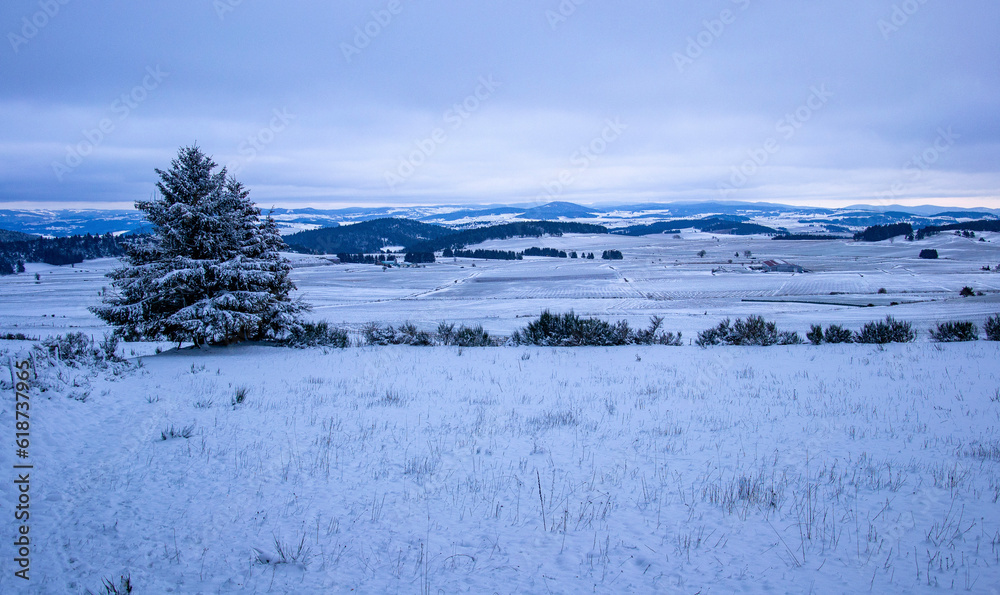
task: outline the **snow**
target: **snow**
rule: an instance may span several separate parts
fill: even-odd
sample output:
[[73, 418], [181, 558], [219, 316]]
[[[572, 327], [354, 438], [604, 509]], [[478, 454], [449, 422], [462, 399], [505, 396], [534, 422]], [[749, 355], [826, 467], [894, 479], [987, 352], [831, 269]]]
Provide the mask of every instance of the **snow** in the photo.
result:
[[[1000, 583], [1000, 474], [998, 344], [975, 344], [748, 348], [357, 348], [327, 352], [258, 346], [174, 351], [143, 359], [143, 367], [124, 377], [94, 377], [85, 403], [57, 395], [33, 397], [33, 484], [34, 592], [63, 593], [97, 588], [102, 578], [128, 573], [141, 592], [413, 592], [418, 591], [528, 593], [567, 592], [937, 592], [943, 588], [983, 592]], [[261, 563], [278, 557], [275, 541], [310, 553], [302, 564]], [[161, 440], [162, 431], [194, 426], [192, 437]], [[240, 386], [250, 389], [242, 405], [230, 404]], [[5, 569], [1, 591], [19, 587]], [[3, 482], [4, 502], [12, 502], [12, 483]]]
[[[810, 323], [859, 325], [889, 315], [913, 322], [922, 335], [915, 344], [876, 346], [538, 348], [366, 347], [297, 350], [259, 345], [152, 352], [156, 344], [123, 344], [119, 350], [138, 364], [125, 374], [40, 366], [32, 397], [32, 582], [14, 579], [9, 544], [0, 559], [0, 593], [99, 593], [102, 579], [129, 574], [139, 593], [260, 592], [295, 593], [349, 592], [598, 593], [643, 592], [991, 593], [1000, 588], [1000, 343], [934, 344], [925, 331], [936, 320], [981, 319], [999, 311], [1000, 275], [980, 269], [1000, 262], [996, 233], [982, 243], [943, 234], [917, 243], [785, 242], [684, 232], [680, 241], [670, 237], [570, 236], [489, 242], [475, 247], [509, 249], [539, 246], [581, 251], [623, 250], [625, 261], [531, 258], [515, 262], [456, 259], [408, 269], [332, 264], [320, 257], [292, 255], [298, 295], [316, 306], [311, 316], [355, 328], [365, 321], [412, 321], [430, 330], [440, 321], [483, 323], [489, 331], [508, 333], [545, 308], [643, 324], [651, 313], [665, 316], [664, 330], [683, 331], [686, 340], [724, 318], [760, 312], [784, 329], [806, 331]], [[28, 273], [0, 278], [0, 330], [44, 337], [79, 330], [99, 338], [108, 329], [89, 313], [116, 262], [108, 259], [63, 268], [29, 263]], [[13, 398], [0, 400], [6, 478], [0, 484], [4, 535], [13, 535]], [[803, 274], [750, 272], [744, 249], [757, 259], [782, 258], [814, 271]], [[788, 302], [743, 302], [744, 298], [821, 300], [876, 302], [874, 307]], [[0, 341], [0, 362], [29, 347], [25, 342]], [[940, 250], [940, 261], [921, 261], [913, 255], [925, 246]], [[189, 427], [191, 437], [161, 440], [162, 433]], [[987, 292], [983, 297], [957, 297], [965, 284]], [[248, 389], [244, 403], [232, 404], [239, 388]]]
[[[981, 324], [984, 318], [1000, 310], [1000, 275], [992, 270], [1000, 263], [999, 233], [982, 242], [944, 235], [917, 242], [856, 243], [852, 241], [776, 241], [759, 237], [718, 236], [686, 231], [678, 241], [670, 235], [635, 237], [608, 235], [572, 235], [483, 242], [468, 249], [522, 250], [534, 246], [596, 253], [596, 260], [528, 257], [521, 261], [492, 261], [443, 258], [427, 268], [382, 270], [380, 266], [358, 265], [299, 268], [292, 274], [305, 300], [317, 305], [313, 316], [353, 327], [374, 319], [397, 323], [409, 321], [431, 331], [441, 319], [480, 325], [494, 333], [507, 334], [523, 325], [525, 317], [537, 316], [544, 308], [612, 319], [627, 319], [632, 325], [643, 326], [651, 315], [664, 316], [666, 330], [681, 331], [690, 338], [722, 318], [760, 314], [777, 321], [780, 327], [805, 333], [811, 324], [841, 323], [855, 327], [888, 314], [914, 321], [923, 331], [935, 322], [965, 317]], [[813, 271], [805, 274], [751, 272], [750, 264], [773, 258], [791, 261]], [[916, 257], [923, 246], [937, 248], [943, 257], [935, 262]], [[599, 258], [604, 249], [622, 250], [624, 261], [604, 261]], [[984, 297], [962, 298], [957, 293], [966, 285], [987, 293]], [[742, 301], [762, 298], [783, 300], [778, 304]], [[838, 304], [871, 304], [875, 307], [861, 308]], [[708, 253], [703, 259], [696, 255], [702, 248]], [[744, 250], [752, 251], [752, 259], [743, 257]], [[808, 303], [834, 300], [832, 305]], [[980, 270], [990, 264], [991, 272]]]

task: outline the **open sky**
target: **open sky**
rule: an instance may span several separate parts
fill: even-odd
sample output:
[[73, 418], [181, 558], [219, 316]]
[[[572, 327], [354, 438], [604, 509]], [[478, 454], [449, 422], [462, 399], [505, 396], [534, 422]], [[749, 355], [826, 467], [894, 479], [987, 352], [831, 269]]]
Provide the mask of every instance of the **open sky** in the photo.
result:
[[842, 0], [835, 2], [736, 0], [580, 0], [276, 2], [257, 0], [101, 0], [5, 0], [0, 7], [0, 207], [122, 207], [153, 193], [156, 167], [166, 168], [180, 146], [196, 143], [250, 187], [254, 199], [269, 206], [328, 206], [433, 203], [535, 203], [562, 200], [584, 203], [689, 200], [756, 200], [828, 206], [852, 204], [924, 204], [1000, 208], [1000, 4], [994, 0]]

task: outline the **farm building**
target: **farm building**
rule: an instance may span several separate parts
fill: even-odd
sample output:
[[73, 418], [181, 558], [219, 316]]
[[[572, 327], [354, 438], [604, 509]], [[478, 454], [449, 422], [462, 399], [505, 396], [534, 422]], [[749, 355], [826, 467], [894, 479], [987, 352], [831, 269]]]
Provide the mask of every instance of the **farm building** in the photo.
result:
[[761, 263], [761, 268], [766, 272], [787, 272], [802, 273], [806, 272], [804, 268], [798, 265], [782, 260], [766, 260]]

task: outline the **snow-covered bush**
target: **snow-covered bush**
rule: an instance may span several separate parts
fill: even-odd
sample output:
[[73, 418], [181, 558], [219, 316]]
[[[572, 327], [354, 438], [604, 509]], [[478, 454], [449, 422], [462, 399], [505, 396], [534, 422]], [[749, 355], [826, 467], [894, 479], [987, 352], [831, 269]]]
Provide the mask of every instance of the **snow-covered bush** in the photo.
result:
[[427, 346], [433, 345], [433, 340], [430, 334], [420, 330], [414, 325], [408, 322], [396, 328], [391, 325], [384, 325], [374, 322], [370, 322], [363, 327], [362, 332], [366, 345], [404, 345]]
[[823, 336], [823, 340], [828, 343], [851, 343], [853, 339], [853, 334], [850, 330], [835, 324], [827, 327]]
[[984, 324], [984, 330], [987, 340], [994, 341], [1000, 341], [1000, 315], [994, 315], [988, 318], [987, 318]]
[[929, 332], [934, 340], [940, 342], [949, 342], [972, 341], [978, 340], [979, 330], [977, 326], [971, 321], [948, 321], [950, 322], [939, 323], [936, 329], [933, 329]]
[[793, 331], [780, 331], [778, 337], [778, 345], [796, 345], [804, 343], [804, 342], [797, 332]]
[[392, 326], [384, 325], [374, 322], [369, 322], [364, 325], [362, 329], [362, 333], [365, 343], [369, 345], [388, 345], [395, 344], [395, 330]]
[[732, 334], [732, 325], [730, 319], [727, 318], [719, 323], [716, 327], [709, 328], [704, 331], [699, 332], [695, 343], [702, 347], [726, 344], [730, 344], [730, 338]]
[[290, 265], [277, 251], [285, 246], [271, 217], [261, 220], [260, 211], [248, 197], [249, 192], [224, 169], [215, 173], [216, 163], [194, 146], [181, 148], [167, 171], [157, 169], [159, 196], [135, 202], [137, 207], [153, 225], [153, 235], [127, 244], [124, 265], [108, 274], [116, 291], [106, 296], [102, 305], [90, 308], [98, 317], [114, 326], [119, 336], [128, 339], [167, 339], [201, 344], [279, 338], [298, 322], [298, 314], [308, 307], [289, 298], [289, 292], [295, 288], [289, 277]]
[[100, 348], [107, 359], [117, 359], [117, 349], [119, 342], [119, 338], [114, 332], [105, 334], [100, 344]]
[[396, 344], [400, 344], [420, 346], [428, 346], [433, 345], [433, 340], [429, 333], [419, 330], [413, 323], [406, 322], [397, 329], [396, 334]]
[[778, 333], [776, 325], [774, 322], [765, 321], [762, 316], [753, 315], [743, 319], [737, 319], [733, 326], [733, 330], [732, 343], [738, 345], [752, 345], [765, 346], [772, 345], [778, 342]]
[[681, 333], [674, 334], [673, 332], [660, 332], [659, 330], [664, 318], [657, 316], [650, 317], [650, 326], [646, 329], [638, 330], [634, 332], [632, 342], [641, 345], [648, 345], [655, 344], [675, 346], [681, 345], [682, 338]]
[[862, 329], [854, 334], [853, 339], [854, 343], [877, 344], [883, 344], [897, 342], [912, 342], [915, 338], [916, 334], [909, 322], [895, 320], [892, 316], [887, 316], [884, 321], [874, 321], [865, 324]]
[[103, 341], [100, 346], [89, 336], [80, 331], [47, 338], [31, 347], [30, 357], [35, 376], [33, 384], [41, 393], [58, 394], [83, 402], [88, 399], [91, 391], [91, 379], [102, 374], [107, 378], [114, 379], [142, 367], [116, 356], [112, 349], [109, 354], [107, 341]]
[[740, 345], [753, 346], [788, 345], [799, 344], [803, 342], [797, 332], [791, 331], [785, 331], [779, 332], [774, 322], [766, 321], [760, 315], [752, 315], [744, 319], [737, 319], [734, 323], [727, 319], [721, 322], [715, 327], [700, 332], [696, 341], [699, 346], [706, 347], [710, 345]]
[[439, 341], [445, 345], [450, 345], [455, 333], [455, 323], [440, 322], [438, 326], [436, 334]]
[[462, 325], [445, 342], [444, 338], [439, 336], [439, 340], [446, 345], [453, 345], [463, 347], [483, 347], [496, 345], [497, 343], [481, 325], [477, 325], [470, 327]]
[[324, 347], [347, 348], [350, 344], [350, 339], [347, 332], [332, 326], [326, 321], [304, 322], [293, 327], [289, 332], [283, 343], [293, 347], [314, 347], [319, 346]]
[[28, 336], [22, 333], [8, 333], [10, 332], [0, 335], [0, 340], [9, 340], [32, 341], [37, 341], [39, 338]]
[[512, 335], [512, 341], [516, 344], [525, 344], [549, 346], [604, 346], [629, 344], [634, 337], [627, 323], [622, 321], [613, 324], [594, 318], [581, 318], [573, 312], [562, 314], [551, 314], [547, 309], [534, 321]]
[[48, 355], [68, 365], [75, 366], [91, 364], [96, 361], [105, 359], [103, 351], [97, 347], [91, 337], [81, 332], [73, 332], [44, 339], [41, 344]]
[[817, 345], [824, 343], [849, 343], [853, 342], [853, 332], [841, 326], [835, 324], [830, 326], [824, 331], [821, 325], [812, 325], [807, 337], [812, 344]]

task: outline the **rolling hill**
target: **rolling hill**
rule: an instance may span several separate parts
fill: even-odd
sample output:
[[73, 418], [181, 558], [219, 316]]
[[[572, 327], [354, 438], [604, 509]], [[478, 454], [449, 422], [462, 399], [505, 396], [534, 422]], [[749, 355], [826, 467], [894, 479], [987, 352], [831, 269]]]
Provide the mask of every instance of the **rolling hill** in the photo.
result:
[[284, 239], [291, 249], [304, 252], [333, 254], [340, 253], [368, 253], [377, 252], [388, 246], [405, 246], [425, 240], [432, 240], [455, 232], [451, 229], [444, 227], [401, 218], [380, 218], [349, 225], [305, 231], [286, 236]]

